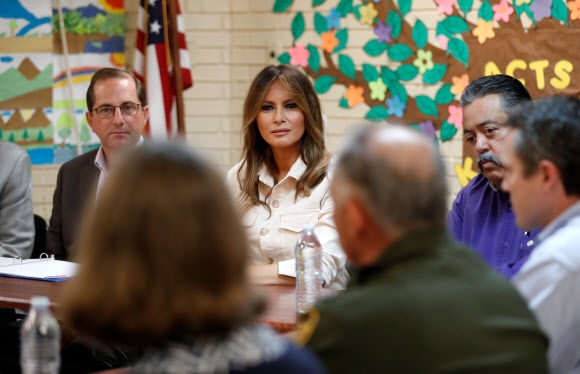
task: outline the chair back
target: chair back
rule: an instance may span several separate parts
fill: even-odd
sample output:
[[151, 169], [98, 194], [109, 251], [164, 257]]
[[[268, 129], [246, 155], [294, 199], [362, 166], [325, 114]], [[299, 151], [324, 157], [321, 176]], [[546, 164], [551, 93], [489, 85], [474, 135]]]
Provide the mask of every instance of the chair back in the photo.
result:
[[41, 254], [46, 252], [47, 244], [47, 224], [45, 220], [40, 215], [34, 214], [35, 237], [34, 242], [33, 250], [30, 258], [39, 258]]

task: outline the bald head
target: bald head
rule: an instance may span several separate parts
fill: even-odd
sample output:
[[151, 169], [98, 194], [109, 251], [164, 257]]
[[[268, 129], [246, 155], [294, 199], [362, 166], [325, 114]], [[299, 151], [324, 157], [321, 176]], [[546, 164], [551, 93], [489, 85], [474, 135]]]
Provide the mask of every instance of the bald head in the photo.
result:
[[396, 236], [415, 229], [444, 225], [447, 208], [446, 200], [447, 192], [443, 162], [433, 142], [418, 132], [403, 126], [368, 126], [360, 129], [348, 140], [338, 158], [333, 188], [337, 206], [342, 200], [354, 195], [362, 202], [381, 228]]

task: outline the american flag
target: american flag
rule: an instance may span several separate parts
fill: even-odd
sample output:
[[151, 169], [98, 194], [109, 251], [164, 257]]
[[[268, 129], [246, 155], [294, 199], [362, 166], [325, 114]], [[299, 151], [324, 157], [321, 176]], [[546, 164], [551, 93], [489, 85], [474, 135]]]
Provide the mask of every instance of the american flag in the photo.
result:
[[178, 134], [175, 89], [175, 85], [172, 80], [173, 72], [170, 49], [171, 45], [168, 25], [169, 1], [174, 1], [177, 12], [177, 27], [179, 38], [179, 54], [183, 85], [183, 90], [192, 86], [191, 68], [186, 44], [184, 28], [178, 0], [141, 0], [138, 15], [138, 23], [134, 70], [135, 76], [143, 82], [146, 88], [149, 108], [149, 121], [146, 127], [146, 132], [151, 139], [161, 139], [174, 138]]

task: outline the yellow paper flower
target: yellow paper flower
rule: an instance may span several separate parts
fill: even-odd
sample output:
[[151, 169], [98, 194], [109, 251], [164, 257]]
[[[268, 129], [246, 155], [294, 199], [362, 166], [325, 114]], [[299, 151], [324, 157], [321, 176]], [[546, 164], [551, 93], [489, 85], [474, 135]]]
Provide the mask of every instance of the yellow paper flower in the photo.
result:
[[364, 24], [373, 25], [374, 21], [378, 14], [378, 12], [374, 7], [373, 1], [366, 4], [368, 5], [362, 6], [359, 8], [360, 14], [361, 15], [360, 22]]
[[339, 42], [335, 35], [335, 31], [327, 31], [329, 32], [325, 32], [321, 33], [321, 40], [322, 38], [321, 48], [328, 53], [332, 53], [334, 49], [338, 46]]
[[428, 70], [432, 70], [434, 68], [434, 64], [432, 60], [432, 52], [430, 51], [426, 51], [420, 48], [417, 52], [417, 58], [413, 61], [413, 65], [417, 67], [418, 68], [420, 73], [423, 74]]
[[517, 6], [521, 6], [525, 4], [530, 4], [531, 2], [531, 0], [516, 0], [516, 4]]
[[479, 44], [484, 44], [487, 39], [491, 39], [495, 37], [495, 33], [493, 29], [493, 21], [488, 22], [481, 18], [478, 18], [478, 26], [474, 28], [472, 32], [474, 36], [478, 37]]
[[469, 83], [469, 78], [468, 74], [464, 74], [460, 77], [454, 76], [452, 78], [452, 82], [453, 84], [450, 90], [450, 92], [456, 95], [462, 93]]
[[375, 100], [384, 101], [385, 99], [385, 95], [387, 90], [387, 86], [384, 83], [381, 77], [379, 77], [377, 81], [369, 82], [370, 96], [371, 100]]
[[356, 86], [351, 84], [352, 85], [349, 85], [348, 91], [344, 94], [344, 98], [347, 100], [349, 108], [351, 108], [355, 106], [360, 103], [363, 103], [364, 101], [363, 95], [364, 89], [361, 87]]

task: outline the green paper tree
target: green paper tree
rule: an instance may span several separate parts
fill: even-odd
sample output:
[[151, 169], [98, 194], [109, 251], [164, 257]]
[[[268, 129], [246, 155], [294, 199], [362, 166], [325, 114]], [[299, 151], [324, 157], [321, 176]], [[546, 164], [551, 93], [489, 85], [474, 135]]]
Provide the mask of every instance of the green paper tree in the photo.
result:
[[[477, 24], [467, 21], [467, 13], [476, 12], [473, 0], [434, 0], [434, 12], [437, 8], [444, 18], [437, 22], [435, 33], [440, 45], [429, 44], [428, 30], [421, 18], [409, 23], [412, 0], [312, 0], [313, 20], [306, 19], [301, 11], [295, 12], [291, 22], [292, 46], [278, 57], [279, 62], [302, 67], [313, 80], [317, 93], [324, 94], [334, 86], [342, 86], [345, 92], [337, 104], [348, 109], [360, 104], [368, 106], [365, 118], [374, 122], [397, 118], [436, 137], [443, 141], [451, 140], [462, 125], [462, 112], [457, 100], [464, 87], [472, 80], [484, 74], [503, 73], [496, 65], [487, 63], [486, 58], [501, 55], [509, 60], [511, 40], [524, 40], [530, 37], [520, 18], [524, 14], [532, 23], [531, 31], [554, 32], [565, 40], [580, 40], [580, 0], [482, 0], [477, 14]], [[349, 41], [349, 31], [346, 20], [352, 18], [369, 28], [369, 39], [362, 48], [368, 57], [381, 58], [383, 63], [379, 65], [353, 59], [346, 51]], [[531, 77], [539, 77], [542, 61], [529, 62], [526, 86], [534, 96], [570, 92], [560, 91], [572, 68], [563, 62], [560, 76], [554, 77], [553, 86], [538, 93], [530, 85]], [[291, 12], [294, 0], [273, 0], [273, 13]], [[409, 83], [433, 86], [430, 92], [413, 96], [408, 93]], [[307, 25], [318, 35], [317, 43], [301, 43]], [[579, 61], [580, 53], [574, 48], [559, 48], [570, 50], [570, 57], [566, 61]], [[323, 13], [316, 8], [327, 2], [332, 9]]]
[[60, 147], [65, 149], [66, 143], [66, 139], [72, 134], [72, 129], [74, 125], [72, 117], [69, 113], [63, 112], [59, 117], [56, 126], [59, 137], [62, 139]]
[[86, 144], [84, 145], [88, 145], [88, 143], [91, 139], [91, 133], [88, 125], [86, 119], [81, 123], [80, 140]]

